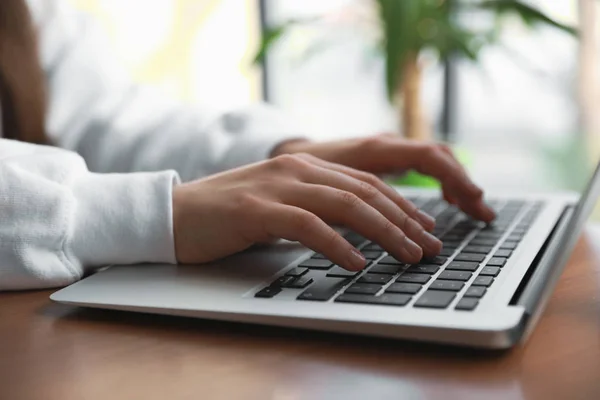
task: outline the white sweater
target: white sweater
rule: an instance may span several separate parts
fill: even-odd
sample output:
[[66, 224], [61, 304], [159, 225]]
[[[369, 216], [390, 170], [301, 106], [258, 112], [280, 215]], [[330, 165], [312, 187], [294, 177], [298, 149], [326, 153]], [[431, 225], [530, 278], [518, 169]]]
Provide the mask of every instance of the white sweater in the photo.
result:
[[116, 263], [175, 262], [172, 226], [172, 188], [180, 179], [189, 180], [266, 158], [276, 144], [295, 135], [278, 112], [262, 106], [221, 115], [167, 100], [160, 94], [133, 84], [115, 62], [108, 45], [92, 20], [72, 8], [63, 0], [28, 0], [39, 31], [42, 61], [50, 89], [50, 106], [47, 128], [52, 139], [62, 149], [32, 145], [0, 139], [0, 291], [64, 286], [77, 280], [95, 267]]

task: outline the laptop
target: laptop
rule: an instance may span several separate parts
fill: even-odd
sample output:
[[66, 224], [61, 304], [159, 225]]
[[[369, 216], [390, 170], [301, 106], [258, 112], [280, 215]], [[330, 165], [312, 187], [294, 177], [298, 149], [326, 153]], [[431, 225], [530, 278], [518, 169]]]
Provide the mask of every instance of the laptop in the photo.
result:
[[497, 212], [498, 219], [488, 226], [476, 221], [441, 200], [438, 192], [418, 189], [397, 189], [436, 219], [435, 233], [444, 243], [442, 255], [413, 265], [403, 264], [387, 254], [380, 246], [353, 232], [341, 231], [351, 243], [361, 250], [370, 264], [360, 273], [346, 271], [297, 243], [281, 241], [271, 246], [259, 247], [210, 264], [194, 266], [156, 265], [110, 266], [50, 296], [54, 301], [78, 306], [170, 315], [409, 340], [491, 349], [506, 349], [524, 341], [533, 329], [572, 251], [580, 233], [596, 202], [600, 187], [599, 168], [583, 193], [513, 196], [505, 194], [494, 196], [490, 203]]

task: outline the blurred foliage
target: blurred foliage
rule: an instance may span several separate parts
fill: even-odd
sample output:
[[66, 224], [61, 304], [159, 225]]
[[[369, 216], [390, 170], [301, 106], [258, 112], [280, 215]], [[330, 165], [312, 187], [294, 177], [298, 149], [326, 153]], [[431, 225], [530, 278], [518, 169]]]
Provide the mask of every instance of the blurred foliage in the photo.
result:
[[[516, 17], [529, 27], [548, 26], [575, 35], [577, 30], [553, 19], [539, 10], [519, 0], [371, 0], [378, 11], [378, 23], [381, 30], [380, 41], [377, 45], [386, 59], [386, 85], [389, 98], [392, 101], [399, 83], [403, 79], [405, 60], [426, 50], [434, 51], [441, 60], [451, 56], [477, 61], [482, 48], [499, 40], [503, 18]], [[287, 32], [296, 26], [316, 23], [318, 19], [291, 20], [267, 29], [263, 34], [261, 46], [255, 57], [255, 63], [263, 62], [269, 49]], [[465, 27], [456, 17], [463, 13], [487, 13], [497, 22], [484, 29], [473, 29]]]

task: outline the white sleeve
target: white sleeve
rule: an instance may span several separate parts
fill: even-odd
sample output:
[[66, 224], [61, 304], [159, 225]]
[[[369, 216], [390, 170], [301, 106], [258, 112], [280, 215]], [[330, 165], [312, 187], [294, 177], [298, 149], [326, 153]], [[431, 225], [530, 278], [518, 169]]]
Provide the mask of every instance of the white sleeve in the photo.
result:
[[158, 91], [132, 83], [129, 76], [118, 65], [103, 34], [91, 18], [75, 10], [63, 0], [29, 0], [39, 29], [43, 66], [48, 78], [50, 93], [49, 131], [51, 136], [59, 146], [75, 151], [84, 157], [90, 170], [97, 172], [124, 172], [174, 169], [186, 181], [268, 158], [275, 146], [286, 139], [299, 138], [298, 133], [288, 119], [279, 111], [266, 105], [258, 105], [246, 109], [224, 113], [186, 105], [170, 100]]
[[92, 268], [112, 264], [127, 264], [143, 262], [175, 263], [172, 223], [172, 189], [178, 178], [175, 172], [116, 174], [97, 174], [89, 172], [82, 158], [73, 152], [0, 139], [0, 291], [57, 287], [69, 284], [79, 279]]

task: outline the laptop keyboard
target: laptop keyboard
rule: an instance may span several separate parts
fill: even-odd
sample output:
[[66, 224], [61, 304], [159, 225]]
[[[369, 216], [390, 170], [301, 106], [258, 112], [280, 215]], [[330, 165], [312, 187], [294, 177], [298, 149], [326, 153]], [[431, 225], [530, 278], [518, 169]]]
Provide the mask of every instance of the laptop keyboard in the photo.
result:
[[410, 198], [414, 203], [437, 220], [433, 234], [443, 242], [443, 250], [439, 256], [411, 265], [403, 263], [390, 256], [378, 245], [355, 233], [349, 233], [344, 237], [365, 255], [369, 265], [363, 270], [358, 272], [348, 271], [334, 264], [320, 254], [315, 254], [273, 281], [254, 295], [258, 298], [275, 298], [284, 291], [295, 291], [297, 300], [308, 301], [333, 301], [343, 303], [353, 303], [438, 309], [446, 309], [455, 302], [454, 310], [473, 311], [501, 273], [503, 268], [541, 211], [543, 204], [539, 202], [511, 201], [493, 201], [489, 204], [497, 211], [497, 218], [490, 226], [473, 220], [456, 208], [439, 199]]

